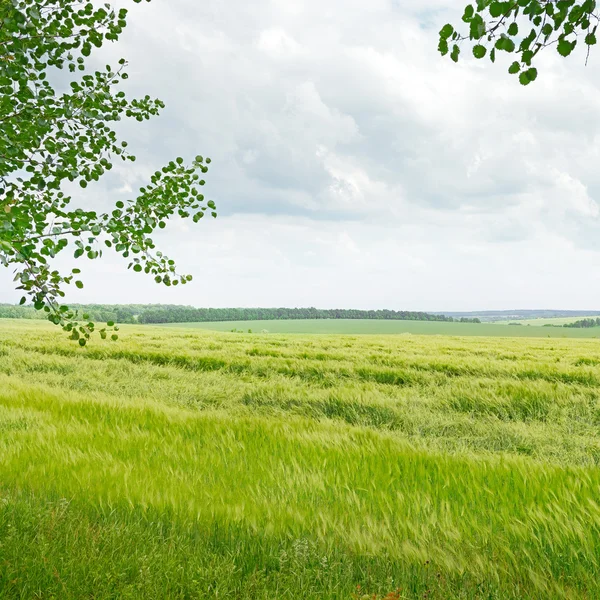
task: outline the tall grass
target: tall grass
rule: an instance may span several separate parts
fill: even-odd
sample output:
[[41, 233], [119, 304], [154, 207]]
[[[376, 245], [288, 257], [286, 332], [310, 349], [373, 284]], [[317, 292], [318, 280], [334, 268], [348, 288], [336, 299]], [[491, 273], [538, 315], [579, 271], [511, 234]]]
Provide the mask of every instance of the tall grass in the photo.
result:
[[173, 331], [126, 327], [120, 343], [76, 348], [51, 329], [4, 323], [0, 327], [0, 598], [351, 598], [353, 593], [385, 594], [400, 587], [402, 598], [600, 598], [600, 404], [598, 396], [600, 349], [590, 340], [516, 340], [465, 338], [311, 336], [306, 337]]

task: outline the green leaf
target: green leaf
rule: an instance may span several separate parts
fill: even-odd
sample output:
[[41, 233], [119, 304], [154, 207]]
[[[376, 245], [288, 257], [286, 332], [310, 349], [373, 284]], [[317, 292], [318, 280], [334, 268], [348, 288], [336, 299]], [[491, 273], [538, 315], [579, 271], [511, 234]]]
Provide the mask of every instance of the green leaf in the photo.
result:
[[597, 2], [596, 4], [596, 0], [585, 0], [581, 6], [582, 10], [587, 13], [589, 14], [593, 13], [596, 8]]
[[475, 40], [479, 40], [485, 35], [486, 31], [486, 25], [483, 19], [480, 14], [476, 14], [472, 19], [469, 25], [469, 35], [470, 39]]
[[509, 68], [508, 71], [510, 74], [515, 74], [519, 72], [520, 70], [520, 66], [519, 62], [516, 61], [512, 63]]
[[490, 4], [489, 8], [489, 12], [491, 17], [496, 18], [500, 17], [503, 13], [505, 8], [504, 5], [506, 3], [500, 2], [495, 1]]
[[519, 76], [519, 80], [522, 85], [527, 85], [536, 79], [537, 79], [537, 70], [533, 67], [521, 72]]
[[78, 289], [83, 289], [84, 285], [83, 282], [79, 281], [76, 281], [75, 284]]
[[444, 40], [447, 40], [454, 32], [454, 28], [450, 23], [446, 23], [440, 30], [440, 38]]
[[458, 62], [460, 52], [460, 48], [455, 44], [453, 47], [450, 57], [454, 62]]
[[475, 58], [480, 59], [484, 58], [487, 52], [487, 49], [482, 45], [478, 44], [473, 47], [473, 54]]
[[496, 41], [495, 46], [498, 50], [502, 50], [510, 53], [514, 51], [516, 47], [515, 42], [504, 34], [502, 34], [500, 38]]
[[594, 45], [598, 42], [597, 41], [595, 34], [591, 33], [587, 35], [585, 39], [585, 43], [590, 46], [593, 45]]
[[577, 5], [572, 8], [568, 18], [569, 22], [574, 23], [578, 22], [582, 17], [584, 12], [582, 7]]
[[562, 56], [565, 57], [569, 56], [573, 50], [576, 44], [576, 41], [571, 42], [563, 38], [558, 40], [557, 49], [558, 53]]
[[532, 82], [536, 80], [537, 78], [538, 73], [537, 69], [532, 67], [533, 68], [529, 68], [526, 72], [530, 81]]
[[529, 66], [531, 65], [531, 62], [534, 56], [534, 52], [530, 50], [526, 50], [522, 52], [521, 57], [521, 61], [525, 64]]
[[507, 31], [510, 36], [514, 36], [518, 35], [519, 27], [518, 29], [518, 25], [515, 21], [509, 25]]
[[464, 13], [462, 17], [462, 20], [466, 23], [470, 22], [474, 15], [474, 7], [470, 4], [465, 7]]

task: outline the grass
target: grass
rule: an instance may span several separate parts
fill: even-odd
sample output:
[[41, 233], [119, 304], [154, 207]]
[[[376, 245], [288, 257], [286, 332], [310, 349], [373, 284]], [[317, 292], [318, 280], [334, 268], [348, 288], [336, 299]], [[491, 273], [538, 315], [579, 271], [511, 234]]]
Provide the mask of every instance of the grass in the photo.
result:
[[399, 597], [447, 599], [600, 598], [600, 393], [600, 348], [594, 340], [413, 336], [304, 336], [246, 334], [125, 326], [117, 344], [97, 343], [81, 350], [48, 325], [0, 321], [0, 598], [344, 598], [402, 590]]
[[320, 320], [285, 320], [212, 322], [165, 324], [159, 327], [182, 329], [199, 329], [230, 332], [234, 329], [245, 332], [251, 330], [256, 333], [265, 330], [270, 333], [287, 334], [343, 334], [358, 335], [405, 334], [459, 336], [511, 337], [583, 338], [600, 338], [600, 328], [585, 329], [555, 328], [542, 329], [527, 327], [520, 327], [488, 323], [474, 324], [470, 323], [380, 320], [360, 320], [342, 319], [336, 320], [322, 319]]

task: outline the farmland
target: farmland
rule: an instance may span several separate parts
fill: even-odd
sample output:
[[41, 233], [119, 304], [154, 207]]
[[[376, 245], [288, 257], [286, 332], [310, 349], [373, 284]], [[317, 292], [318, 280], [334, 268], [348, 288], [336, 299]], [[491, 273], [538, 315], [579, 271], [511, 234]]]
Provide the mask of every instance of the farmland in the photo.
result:
[[451, 599], [600, 598], [600, 433], [600, 347], [597, 340], [426, 336], [269, 334], [217, 332], [191, 328], [124, 326], [119, 343], [94, 342], [82, 349], [48, 324], [0, 320], [0, 598], [350, 598], [356, 592], [382, 595], [399, 588], [401, 598]]
[[305, 319], [299, 320], [233, 321], [165, 324], [160, 327], [199, 329], [217, 331], [229, 331], [233, 330], [259, 332], [265, 330], [269, 333], [288, 334], [336, 334], [365, 335], [398, 334], [464, 336], [505, 337], [588, 338], [600, 338], [600, 328], [581, 329], [528, 327], [524, 326], [501, 325], [494, 323], [482, 323], [478, 324], [468, 323], [395, 320], [327, 319]]
[[569, 324], [587, 318], [597, 318], [594, 316], [572, 316], [568, 317], [542, 318], [502, 321], [497, 321], [494, 323], [499, 324], [518, 323], [522, 325], [539, 326], [552, 325], [560, 327], [566, 324]]

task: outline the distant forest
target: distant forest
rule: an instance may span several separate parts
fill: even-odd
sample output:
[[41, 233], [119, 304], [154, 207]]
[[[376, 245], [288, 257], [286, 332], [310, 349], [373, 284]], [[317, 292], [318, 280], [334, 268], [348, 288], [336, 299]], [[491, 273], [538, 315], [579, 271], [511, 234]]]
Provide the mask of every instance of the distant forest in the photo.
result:
[[474, 318], [478, 318], [483, 322], [510, 321], [529, 320], [541, 318], [563, 318], [567, 317], [572, 318], [582, 317], [600, 316], [600, 311], [588, 310], [529, 309], [513, 309], [509, 310], [489, 311], [457, 312], [453, 312], [439, 311], [446, 316], [451, 316], [458, 320], [462, 317]]
[[[292, 320], [307, 319], [355, 319], [432, 321], [478, 323], [480, 319], [466, 317], [456, 318], [444, 315], [436, 315], [423, 312], [382, 310], [325, 309], [307, 308], [194, 308], [189, 306], [167, 305], [71, 305], [72, 309], [77, 309], [80, 313], [88, 315], [88, 319], [99, 322], [107, 322], [151, 324], [232, 321]], [[0, 305], [0, 318], [45, 319], [45, 313], [37, 311], [31, 306]]]
[[563, 327], [574, 328], [587, 328], [600, 327], [600, 318], [585, 318], [587, 319], [582, 319], [571, 323], [567, 323], [563, 325]]
[[[149, 310], [156, 309], [158, 305], [87, 305], [69, 304], [70, 308], [79, 311], [80, 314], [86, 314], [91, 321], [102, 322], [113, 321], [121, 323], [138, 323], [138, 316]], [[35, 310], [33, 306], [28, 305], [22, 306], [0, 304], [0, 318], [27, 319], [46, 319], [48, 315], [44, 312]], [[170, 309], [177, 309], [182, 307], [166, 305], [161, 308]]]

